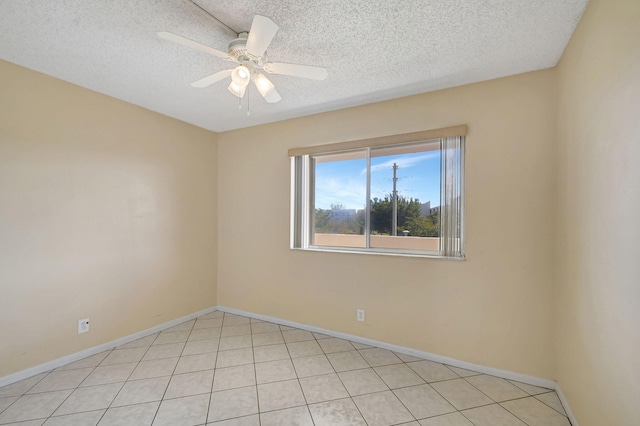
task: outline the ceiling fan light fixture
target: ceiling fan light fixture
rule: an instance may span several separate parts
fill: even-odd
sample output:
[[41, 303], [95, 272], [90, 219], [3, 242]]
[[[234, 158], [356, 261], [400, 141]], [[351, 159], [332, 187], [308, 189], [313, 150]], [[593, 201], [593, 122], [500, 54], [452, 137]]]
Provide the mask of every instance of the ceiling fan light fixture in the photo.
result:
[[278, 92], [274, 89], [275, 90], [271, 90], [264, 98], [268, 103], [276, 103], [280, 101], [282, 99]]
[[241, 86], [232, 81], [228, 87], [228, 90], [233, 94], [239, 98], [242, 98], [244, 95], [246, 90], [246, 86]]
[[231, 75], [233, 82], [238, 86], [245, 88], [249, 83], [251, 79], [251, 73], [248, 67], [244, 65], [240, 65], [234, 69]]
[[254, 78], [254, 83], [256, 87], [262, 96], [265, 97], [275, 88], [272, 82], [262, 74], [257, 74]]

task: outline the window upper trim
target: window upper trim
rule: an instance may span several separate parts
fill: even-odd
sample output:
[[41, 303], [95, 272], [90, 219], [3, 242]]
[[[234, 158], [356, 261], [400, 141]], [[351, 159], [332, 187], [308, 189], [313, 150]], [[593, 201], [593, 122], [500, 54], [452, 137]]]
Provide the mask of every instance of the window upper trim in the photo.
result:
[[365, 139], [304, 147], [292, 148], [288, 150], [288, 156], [293, 157], [318, 154], [346, 151], [380, 146], [384, 146], [437, 139], [467, 135], [467, 125], [459, 125], [445, 128], [427, 130], [402, 134], [394, 135]]

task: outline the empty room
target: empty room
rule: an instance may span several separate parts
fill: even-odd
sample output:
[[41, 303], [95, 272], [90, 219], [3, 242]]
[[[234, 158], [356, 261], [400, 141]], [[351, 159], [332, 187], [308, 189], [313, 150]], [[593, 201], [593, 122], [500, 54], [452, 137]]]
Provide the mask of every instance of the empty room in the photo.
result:
[[0, 426], [185, 426], [358, 425], [381, 426], [631, 426], [640, 424], [640, 72], [640, 0], [429, 0], [389, 1], [225, 0], [3, 0], [0, 4]]

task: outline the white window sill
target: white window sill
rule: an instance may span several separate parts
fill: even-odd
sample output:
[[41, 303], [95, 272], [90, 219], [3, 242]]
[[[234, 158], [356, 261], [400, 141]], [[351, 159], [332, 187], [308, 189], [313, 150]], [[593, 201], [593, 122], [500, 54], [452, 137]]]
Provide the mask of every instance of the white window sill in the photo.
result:
[[446, 257], [431, 252], [410, 252], [387, 250], [379, 250], [353, 249], [333, 247], [326, 247], [312, 246], [314, 247], [300, 248], [291, 248], [291, 250], [296, 251], [322, 252], [335, 253], [357, 254], [389, 256], [401, 257], [424, 258], [440, 259], [447, 260], [462, 261], [466, 260], [466, 257]]

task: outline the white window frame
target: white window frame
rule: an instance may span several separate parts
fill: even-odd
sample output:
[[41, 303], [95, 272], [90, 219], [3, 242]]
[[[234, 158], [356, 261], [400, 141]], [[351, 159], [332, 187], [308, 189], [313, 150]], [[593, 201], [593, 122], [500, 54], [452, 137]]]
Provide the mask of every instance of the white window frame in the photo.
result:
[[[322, 251], [420, 257], [430, 257], [461, 260], [465, 259], [465, 208], [464, 204], [465, 146], [466, 126], [457, 126], [448, 128], [424, 131], [363, 140], [289, 149], [291, 161], [291, 213], [290, 248], [297, 250]], [[439, 250], [419, 250], [370, 247], [370, 149], [375, 148], [390, 148], [402, 144], [420, 143], [421, 142], [440, 142], [441, 158], [441, 225]], [[366, 152], [367, 174], [365, 229], [366, 248], [355, 248], [335, 246], [317, 246], [312, 244], [312, 210], [314, 189], [312, 159], [314, 155], [341, 153], [351, 151], [362, 151]]]

